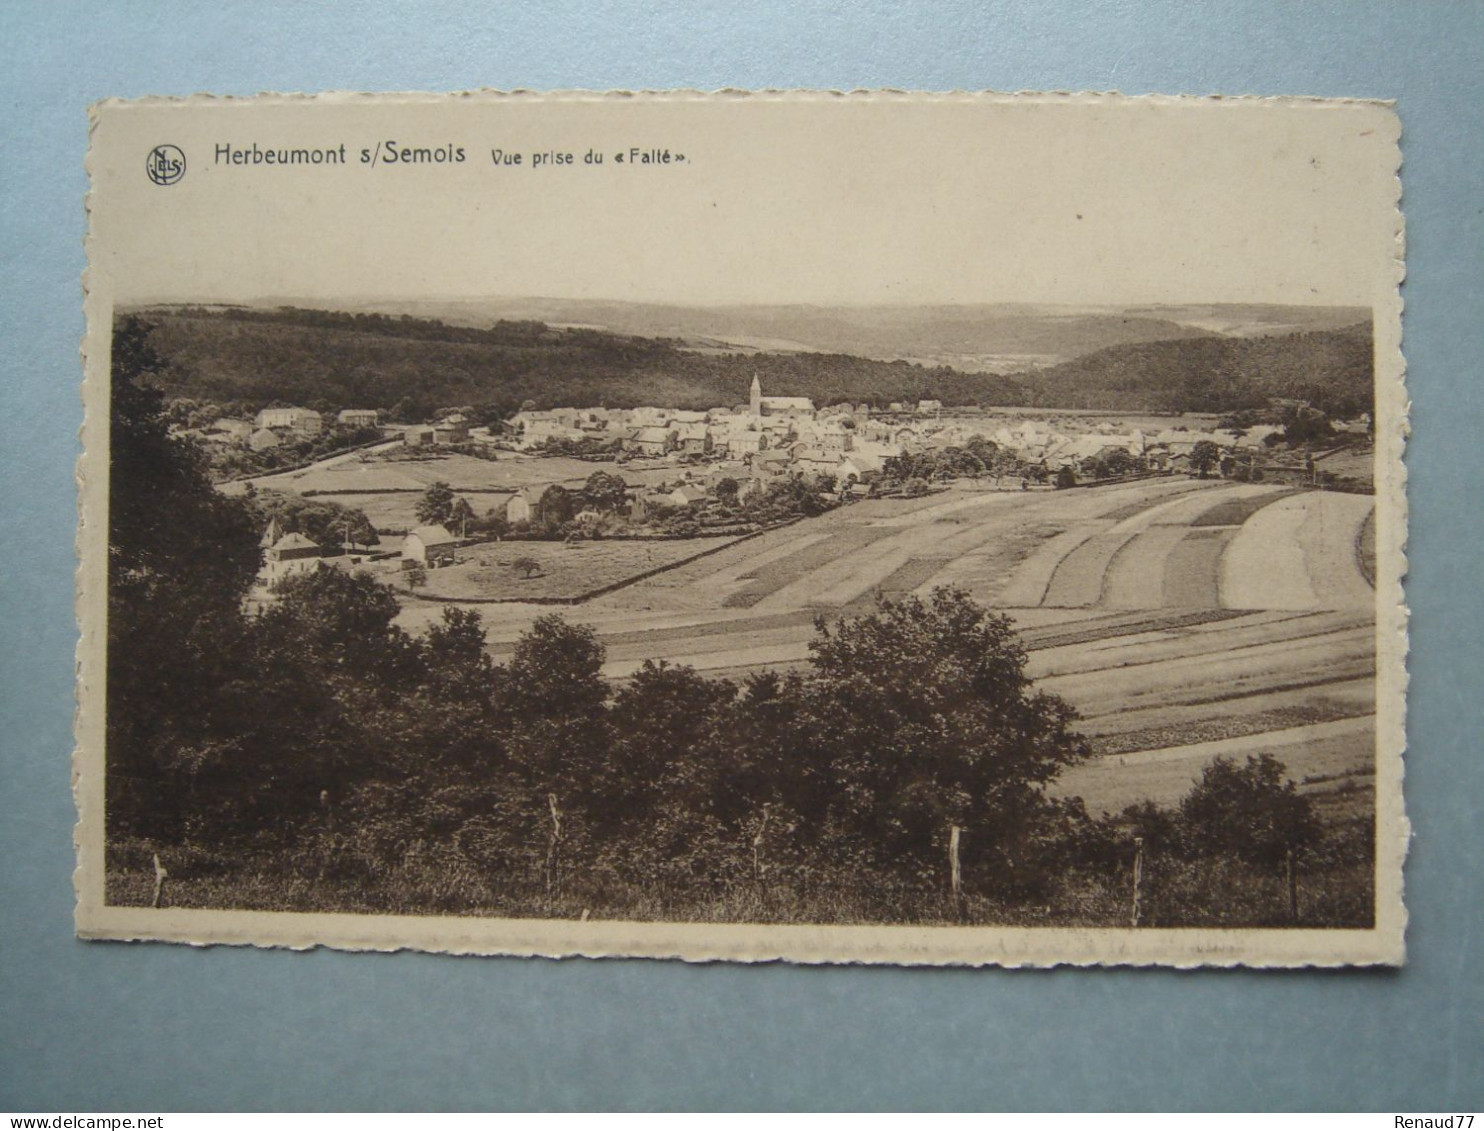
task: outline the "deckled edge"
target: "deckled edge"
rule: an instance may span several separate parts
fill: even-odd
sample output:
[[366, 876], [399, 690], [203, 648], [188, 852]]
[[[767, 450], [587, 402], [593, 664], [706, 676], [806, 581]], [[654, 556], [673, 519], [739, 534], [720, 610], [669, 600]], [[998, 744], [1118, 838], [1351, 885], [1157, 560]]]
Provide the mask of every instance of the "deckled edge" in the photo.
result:
[[[82, 344], [83, 449], [74, 466], [79, 496], [74, 604], [78, 628], [71, 783], [77, 811], [74, 921], [78, 938], [124, 942], [167, 941], [198, 947], [255, 946], [300, 952], [319, 949], [567, 959], [636, 958], [769, 964], [1050, 969], [1061, 967], [1294, 970], [1401, 966], [1405, 961], [1404, 867], [1411, 835], [1403, 798], [1409, 609], [1404, 600], [1408, 512], [1404, 458], [1411, 423], [1402, 346], [1405, 264], [1401, 134], [1395, 100], [1365, 97], [1151, 94], [1052, 91], [782, 90], [504, 90], [482, 88], [460, 92], [322, 92], [105, 98], [88, 106], [86, 265], [81, 278], [86, 324]], [[94, 275], [94, 142], [103, 111], [117, 107], [396, 101], [436, 104], [450, 99], [560, 101], [756, 99], [762, 101], [890, 100], [894, 101], [1033, 102], [1044, 104], [1268, 105], [1274, 108], [1366, 106], [1388, 110], [1396, 124], [1393, 171], [1394, 257], [1390, 291], [1374, 303], [1376, 391], [1377, 439], [1377, 795], [1376, 926], [1368, 930], [1208, 929], [796, 927], [740, 925], [753, 936], [867, 934], [880, 941], [898, 933], [951, 935], [954, 943], [999, 943], [966, 955], [956, 946], [935, 954], [873, 954], [880, 946], [851, 951], [694, 947], [673, 943], [641, 944], [649, 924], [429, 918], [428, 923], [468, 925], [464, 938], [443, 938], [438, 944], [376, 936], [380, 924], [401, 932], [424, 917], [170, 910], [151, 913], [149, 928], [128, 925], [141, 909], [103, 906], [102, 771], [88, 777], [88, 741], [103, 742], [105, 694], [107, 458], [111, 317]], [[1122, 954], [1075, 958], [987, 952], [1024, 939], [1047, 943], [1091, 936]], [[1355, 939], [1357, 950], [1329, 957], [1234, 954], [1243, 938], [1263, 937], [1299, 948], [1310, 934], [1338, 951], [1337, 943]], [[299, 941], [254, 929], [221, 930], [223, 920], [323, 923], [330, 919], [349, 929]], [[1129, 953], [1112, 942], [1195, 941], [1197, 936], [1217, 953], [1173, 960], [1167, 955]], [[632, 943], [522, 945], [508, 935], [557, 933], [628, 934]], [[670, 935], [690, 933], [688, 924], [654, 924]], [[1394, 688], [1384, 685], [1388, 657], [1394, 665]], [[192, 924], [214, 927], [213, 937], [198, 937]], [[503, 941], [488, 943], [473, 936], [498, 934]], [[95, 893], [87, 890], [93, 870], [99, 874]]]

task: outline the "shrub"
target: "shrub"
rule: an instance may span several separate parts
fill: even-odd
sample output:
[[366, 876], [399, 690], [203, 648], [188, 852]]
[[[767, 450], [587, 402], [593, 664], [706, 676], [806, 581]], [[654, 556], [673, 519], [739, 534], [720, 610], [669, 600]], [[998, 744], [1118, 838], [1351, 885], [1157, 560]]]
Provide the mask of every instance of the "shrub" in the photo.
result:
[[1241, 767], [1233, 760], [1219, 756], [1204, 770], [1200, 781], [1180, 803], [1180, 818], [1188, 844], [1195, 853], [1203, 855], [1232, 855], [1248, 864], [1266, 868], [1280, 868], [1288, 852], [1299, 853], [1317, 842], [1321, 830], [1311, 802], [1297, 791], [1283, 764], [1268, 754], [1249, 756]]

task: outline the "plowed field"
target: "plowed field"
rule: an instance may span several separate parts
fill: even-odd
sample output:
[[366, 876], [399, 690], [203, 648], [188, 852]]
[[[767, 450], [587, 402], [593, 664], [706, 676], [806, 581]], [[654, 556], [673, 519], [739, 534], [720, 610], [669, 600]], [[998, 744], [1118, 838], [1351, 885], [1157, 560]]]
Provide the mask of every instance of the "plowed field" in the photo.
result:
[[[648, 658], [664, 658], [718, 676], [805, 663], [814, 617], [849, 615], [869, 608], [877, 592], [895, 596], [953, 583], [1016, 620], [1031, 654], [1031, 675], [1078, 707], [1096, 756], [1061, 779], [1058, 790], [1085, 798], [1091, 810], [1117, 809], [1146, 797], [1168, 802], [1183, 794], [1203, 766], [1218, 754], [1274, 753], [1297, 779], [1324, 779], [1312, 788], [1365, 796], [1374, 758], [1375, 599], [1369, 571], [1371, 497], [1261, 486], [1164, 478], [1116, 487], [1052, 492], [981, 492], [959, 489], [925, 499], [866, 501], [741, 543], [563, 613], [571, 620], [591, 624], [608, 647], [607, 675], [621, 681]], [[483, 608], [492, 651], [500, 657], [543, 608], [513, 604]], [[414, 629], [435, 613], [409, 607], [403, 620]]]

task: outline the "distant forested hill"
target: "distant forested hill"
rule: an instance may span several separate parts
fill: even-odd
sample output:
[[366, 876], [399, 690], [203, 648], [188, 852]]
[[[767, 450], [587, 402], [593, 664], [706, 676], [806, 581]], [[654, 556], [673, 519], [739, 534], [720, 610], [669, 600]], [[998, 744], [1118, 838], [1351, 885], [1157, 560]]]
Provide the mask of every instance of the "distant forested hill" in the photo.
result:
[[541, 408], [571, 405], [706, 407], [744, 403], [755, 372], [769, 395], [810, 396], [820, 405], [846, 400], [884, 405], [895, 400], [931, 398], [950, 403], [1020, 403], [1025, 396], [1019, 386], [997, 375], [823, 353], [704, 354], [685, 350], [679, 342], [582, 329], [557, 329], [538, 322], [500, 322], [488, 329], [452, 326], [428, 319], [294, 309], [261, 310], [177, 307], [136, 311], [153, 326], [151, 344], [170, 365], [158, 381], [169, 395], [258, 406], [277, 401], [324, 408], [375, 407], [414, 420], [453, 405], [489, 406], [512, 412], [528, 399]]
[[1208, 337], [1113, 346], [1043, 370], [1006, 375], [1025, 388], [1029, 405], [1049, 407], [1176, 412], [1223, 412], [1264, 406], [1271, 397], [1304, 400], [1333, 417], [1346, 418], [1373, 410], [1373, 350], [1371, 326], [1363, 322], [1343, 329], [1306, 331], [1266, 337]]
[[153, 326], [150, 342], [169, 365], [158, 381], [170, 395], [255, 409], [276, 401], [327, 410], [349, 407], [379, 408], [402, 420], [424, 419], [441, 408], [467, 404], [507, 415], [529, 399], [539, 407], [573, 405], [707, 407], [745, 403], [754, 372], [769, 395], [811, 396], [816, 403], [939, 400], [949, 403], [1173, 412], [1218, 412], [1263, 406], [1271, 396], [1307, 400], [1336, 417], [1372, 409], [1372, 347], [1369, 325], [1252, 337], [1200, 336], [1112, 345], [1052, 367], [1004, 375], [822, 352], [699, 353], [677, 340], [626, 335], [585, 328], [556, 328], [537, 321], [501, 321], [488, 328], [454, 326], [419, 317], [297, 309], [160, 307], [136, 312]]

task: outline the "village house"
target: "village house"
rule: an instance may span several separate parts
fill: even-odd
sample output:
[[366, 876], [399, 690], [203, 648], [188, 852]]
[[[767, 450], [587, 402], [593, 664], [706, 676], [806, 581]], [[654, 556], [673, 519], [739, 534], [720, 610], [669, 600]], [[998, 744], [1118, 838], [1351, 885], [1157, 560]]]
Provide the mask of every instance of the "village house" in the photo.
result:
[[462, 443], [467, 441], [469, 437], [469, 426], [462, 416], [446, 418], [434, 425], [434, 444], [439, 445], [445, 445]]
[[707, 484], [708, 488], [714, 490], [716, 484], [725, 479], [731, 479], [739, 481], [747, 474], [746, 464], [736, 461], [714, 463], [699, 476], [698, 480]]
[[785, 446], [796, 438], [796, 430], [792, 418], [788, 417], [763, 418], [759, 423], [759, 429], [768, 439], [767, 446], [776, 448]]
[[840, 454], [823, 448], [799, 445], [793, 449], [793, 468], [807, 476], [835, 475], [840, 462]]
[[698, 505], [706, 501], [708, 494], [702, 486], [695, 484], [685, 484], [672, 491], [667, 497], [671, 505], [681, 508], [685, 508]]
[[933, 399], [919, 400], [916, 409], [918, 415], [930, 415], [942, 413], [943, 405], [941, 401]]
[[531, 489], [527, 488], [519, 491], [508, 500], [505, 510], [506, 521], [512, 526], [531, 523], [537, 511], [539, 504], [539, 494]]
[[848, 452], [853, 446], [853, 432], [837, 423], [831, 423], [815, 429], [815, 442], [817, 446], [832, 452]]
[[623, 442], [624, 450], [648, 456], [664, 456], [674, 448], [676, 440], [674, 431], [664, 427], [651, 426], [634, 429]]
[[288, 577], [308, 573], [318, 569], [323, 553], [321, 547], [300, 533], [289, 533], [277, 538], [265, 553], [264, 575], [268, 584], [273, 585]]
[[726, 442], [727, 455], [733, 459], [742, 459], [765, 449], [767, 445], [767, 437], [764, 433], [753, 431], [741, 431], [728, 434]]
[[667, 495], [653, 491], [632, 494], [619, 509], [619, 513], [633, 523], [638, 524], [646, 523], [657, 510], [671, 505]]
[[681, 452], [688, 455], [706, 455], [712, 451], [712, 438], [706, 424], [702, 421], [682, 422], [673, 428], [678, 448]]
[[751, 468], [754, 475], [771, 476], [782, 474], [788, 471], [792, 460], [792, 456], [789, 451], [781, 449], [768, 449], [754, 454], [751, 459]]
[[836, 472], [842, 483], [861, 482], [879, 473], [883, 466], [883, 461], [871, 454], [856, 452], [848, 455], [838, 464]]
[[299, 407], [287, 407], [283, 408], [265, 408], [257, 413], [256, 420], [257, 429], [271, 429], [286, 430], [307, 436], [317, 435], [322, 431], [323, 423], [321, 415], [316, 411]]
[[422, 425], [415, 425], [404, 428], [402, 433], [404, 446], [412, 448], [432, 447], [436, 442], [436, 436], [435, 429], [430, 426]]
[[337, 414], [337, 424], [346, 427], [373, 427], [377, 425], [379, 420], [379, 411], [374, 409], [344, 409]]
[[233, 442], [246, 443], [254, 431], [253, 425], [246, 421], [228, 418], [219, 418], [213, 422], [207, 432], [216, 433]]
[[402, 564], [404, 569], [419, 565], [429, 568], [451, 565], [455, 559], [455, 550], [459, 543], [458, 539], [441, 525], [425, 525], [413, 529], [404, 540], [401, 553]]
[[522, 435], [520, 447], [528, 449], [542, 446], [553, 440], [577, 442], [585, 438], [585, 433], [559, 418], [552, 417], [533, 421]]
[[265, 428], [261, 428], [252, 432], [248, 439], [248, 447], [254, 451], [262, 451], [277, 447], [281, 444], [280, 437], [274, 432]]

